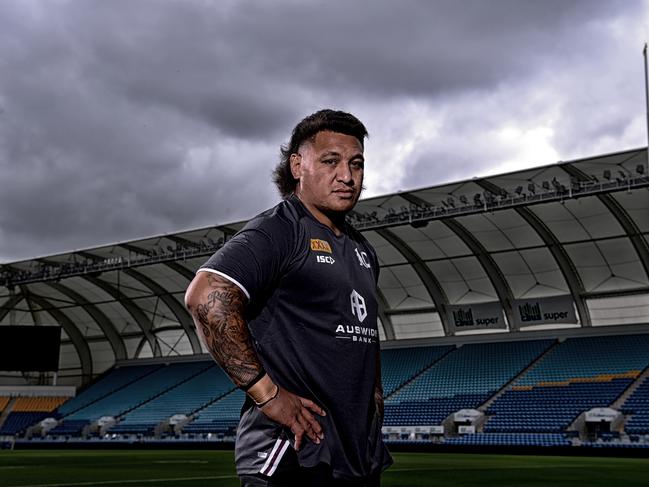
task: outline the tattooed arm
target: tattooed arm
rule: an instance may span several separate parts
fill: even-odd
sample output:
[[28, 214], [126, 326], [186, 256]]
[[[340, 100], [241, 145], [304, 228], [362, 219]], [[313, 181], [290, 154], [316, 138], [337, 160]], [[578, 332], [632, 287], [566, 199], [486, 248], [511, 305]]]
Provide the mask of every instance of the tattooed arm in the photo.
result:
[[299, 449], [304, 434], [317, 444], [323, 438], [322, 429], [310, 411], [324, 416], [324, 411], [310, 400], [298, 396], [276, 385], [264, 370], [253, 346], [245, 318], [245, 296], [241, 289], [230, 281], [216, 274], [208, 272], [199, 272], [190, 284], [185, 296], [185, 304], [192, 316], [199, 335], [212, 356], [236, 385], [244, 390], [257, 403], [264, 403], [259, 409], [274, 421], [290, 428], [295, 436], [295, 450]]
[[[243, 318], [245, 297], [240, 289], [228, 280], [211, 273], [203, 272], [198, 274], [187, 293], [186, 302], [188, 308], [194, 319], [198, 331], [209, 352], [233, 381], [237, 387], [244, 387], [255, 379], [263, 369], [252, 345], [246, 324]], [[194, 295], [191, 291], [196, 292], [201, 287], [201, 295], [194, 305]]]

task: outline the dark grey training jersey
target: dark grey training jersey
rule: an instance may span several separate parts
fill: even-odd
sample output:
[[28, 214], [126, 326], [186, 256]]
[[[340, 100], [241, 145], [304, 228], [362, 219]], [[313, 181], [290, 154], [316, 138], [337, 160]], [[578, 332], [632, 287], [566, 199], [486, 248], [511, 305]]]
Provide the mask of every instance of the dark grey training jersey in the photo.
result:
[[248, 298], [247, 317], [251, 334], [261, 362], [272, 379], [287, 390], [312, 400], [326, 411], [326, 417], [317, 417], [323, 427], [325, 438], [318, 446], [306, 438], [299, 452], [293, 450], [293, 438], [290, 430], [271, 421], [249, 401], [244, 406], [236, 440], [236, 463], [238, 474], [271, 474], [300, 465], [308, 468], [323, 462], [332, 466], [335, 478], [351, 478], [367, 476], [389, 465], [392, 461], [381, 437], [382, 420], [375, 411], [374, 394], [377, 355], [379, 351], [376, 290], [379, 266], [374, 250], [360, 233], [349, 227], [338, 237], [327, 227], [316, 220], [296, 197], [292, 196], [275, 207], [254, 218], [198, 270], [218, 273], [239, 286]]

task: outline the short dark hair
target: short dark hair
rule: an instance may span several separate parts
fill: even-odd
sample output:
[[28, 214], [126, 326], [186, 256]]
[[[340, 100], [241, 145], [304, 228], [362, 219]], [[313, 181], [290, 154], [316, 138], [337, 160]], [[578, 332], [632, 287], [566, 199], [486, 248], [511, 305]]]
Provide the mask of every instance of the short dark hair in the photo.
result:
[[290, 166], [290, 155], [298, 152], [299, 148], [305, 141], [313, 139], [320, 131], [331, 131], [356, 137], [363, 146], [368, 133], [363, 123], [354, 116], [346, 112], [327, 109], [323, 109], [306, 117], [297, 124], [293, 130], [291, 138], [288, 144], [281, 147], [281, 159], [273, 173], [273, 179], [283, 199], [293, 194], [297, 185], [297, 180], [293, 177]]

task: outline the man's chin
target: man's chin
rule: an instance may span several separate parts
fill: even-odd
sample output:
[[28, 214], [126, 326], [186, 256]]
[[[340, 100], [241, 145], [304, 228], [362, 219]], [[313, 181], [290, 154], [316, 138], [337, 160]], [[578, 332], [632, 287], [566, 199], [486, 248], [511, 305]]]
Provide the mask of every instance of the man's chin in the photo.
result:
[[332, 216], [336, 215], [343, 216], [350, 212], [354, 207], [356, 202], [353, 200], [344, 200], [342, 201], [338, 201], [334, 203], [330, 203], [326, 208], [324, 212]]
[[332, 205], [332, 210], [344, 213], [346, 213], [352, 210], [356, 204], [358, 198], [352, 197], [348, 198], [341, 198]]
[[358, 200], [360, 195], [358, 194], [350, 194], [344, 193], [342, 194], [335, 194], [335, 198], [332, 204], [338, 206], [343, 206], [347, 207], [351, 210], [354, 207]]

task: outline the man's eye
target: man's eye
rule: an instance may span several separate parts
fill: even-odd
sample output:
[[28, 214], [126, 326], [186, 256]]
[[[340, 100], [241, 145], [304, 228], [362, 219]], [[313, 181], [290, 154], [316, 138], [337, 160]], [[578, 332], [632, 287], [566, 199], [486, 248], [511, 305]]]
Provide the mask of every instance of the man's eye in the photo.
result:
[[355, 168], [361, 169], [365, 166], [364, 165], [363, 161], [352, 161], [350, 164], [351, 166]]
[[337, 161], [334, 159], [328, 159], [323, 161], [324, 164], [330, 164], [328, 165], [335, 164], [336, 164]]

